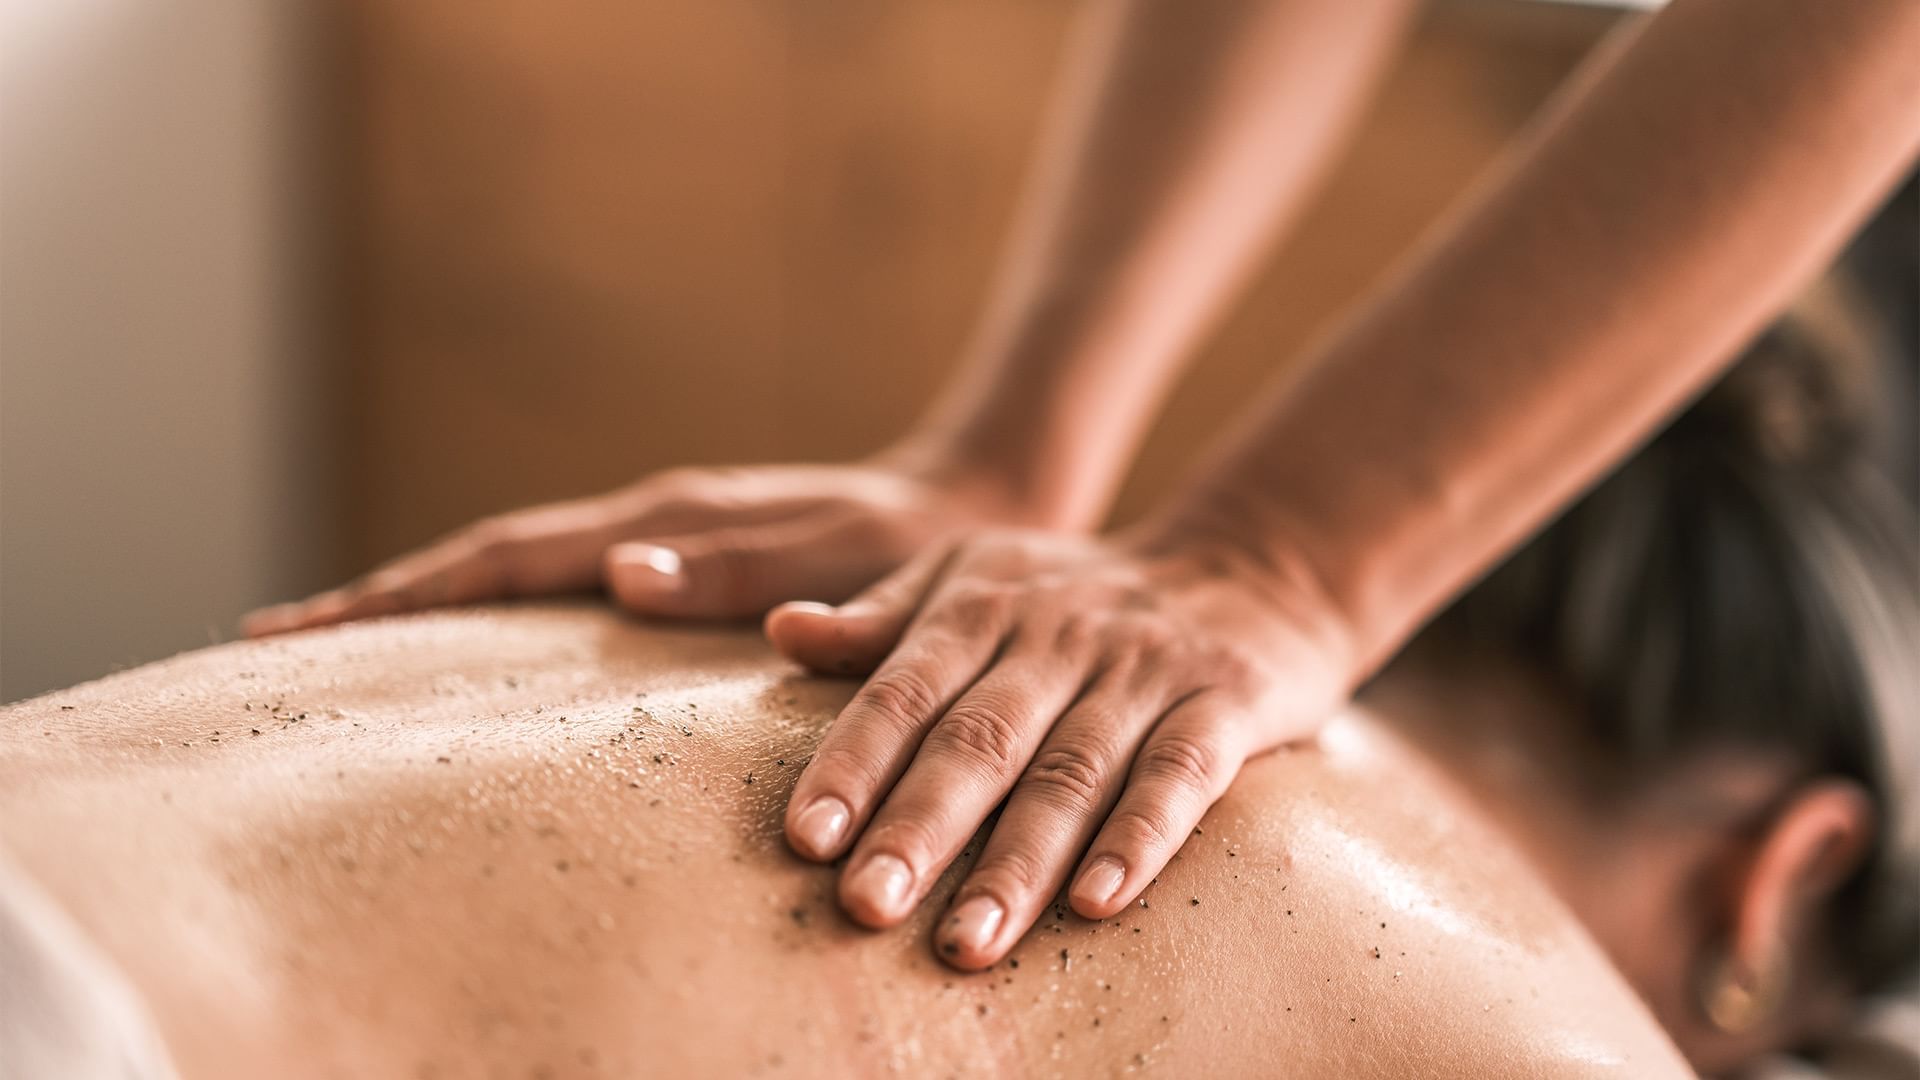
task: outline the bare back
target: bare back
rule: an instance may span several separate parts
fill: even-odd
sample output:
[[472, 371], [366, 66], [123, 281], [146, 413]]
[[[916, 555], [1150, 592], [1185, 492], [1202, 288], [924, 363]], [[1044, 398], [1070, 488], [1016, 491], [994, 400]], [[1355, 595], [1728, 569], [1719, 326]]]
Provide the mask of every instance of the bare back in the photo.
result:
[[1061, 910], [989, 973], [961, 976], [935, 962], [926, 939], [939, 899], [896, 932], [858, 931], [833, 906], [832, 871], [791, 857], [779, 836], [784, 798], [810, 746], [854, 686], [799, 676], [748, 632], [644, 628], [592, 607], [544, 606], [415, 617], [202, 651], [0, 711], [0, 848], [71, 915], [141, 990], [184, 1076], [1071, 1075], [1687, 1075], [1675, 1051], [1576, 922], [1439, 771], [1363, 714], [1339, 721], [1317, 745], [1255, 761], [1138, 906], [1098, 924]]

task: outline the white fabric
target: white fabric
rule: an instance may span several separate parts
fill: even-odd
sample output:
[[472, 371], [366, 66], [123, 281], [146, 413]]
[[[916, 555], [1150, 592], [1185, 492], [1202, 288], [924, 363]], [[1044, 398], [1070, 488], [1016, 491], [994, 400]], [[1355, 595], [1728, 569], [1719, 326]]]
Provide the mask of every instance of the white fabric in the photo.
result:
[[136, 991], [55, 904], [21, 874], [0, 860], [0, 1080], [173, 1080], [177, 1075]]

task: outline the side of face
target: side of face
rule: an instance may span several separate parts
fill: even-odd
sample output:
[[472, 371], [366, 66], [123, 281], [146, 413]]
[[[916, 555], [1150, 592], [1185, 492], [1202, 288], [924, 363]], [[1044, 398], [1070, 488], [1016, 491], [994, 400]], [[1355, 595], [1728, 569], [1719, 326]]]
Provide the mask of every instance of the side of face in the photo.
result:
[[1714, 753], [1680, 763], [1659, 778], [1584, 808], [1579, 836], [1556, 846], [1546, 871], [1695, 1067], [1712, 1075], [1761, 1055], [1801, 1044], [1845, 1015], [1849, 993], [1832, 969], [1825, 937], [1832, 900], [1871, 851], [1875, 816], [1872, 802], [1857, 784], [1841, 778], [1799, 778], [1790, 763], [1753, 754]]

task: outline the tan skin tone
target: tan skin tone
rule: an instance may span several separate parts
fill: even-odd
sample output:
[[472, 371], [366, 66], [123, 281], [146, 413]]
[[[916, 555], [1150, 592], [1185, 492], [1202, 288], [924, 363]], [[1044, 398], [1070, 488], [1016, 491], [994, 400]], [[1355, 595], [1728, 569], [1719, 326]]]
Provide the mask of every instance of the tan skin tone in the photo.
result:
[[265, 634], [432, 606], [605, 586], [627, 609], [646, 615], [757, 616], [786, 600], [842, 601], [898, 567], [934, 537], [994, 524], [1082, 530], [1098, 522], [1127, 461], [1182, 359], [1273, 234], [1299, 206], [1411, 5], [1213, 5], [1186, 11], [1171, 25], [1157, 6], [1096, 5], [1080, 30], [1004, 266], [954, 383], [902, 443], [858, 465], [675, 471], [603, 497], [531, 509], [480, 522], [341, 589], [251, 615], [247, 632]]
[[[957, 533], [839, 608], [792, 604], [772, 611], [766, 630], [781, 651], [824, 671], [873, 671], [799, 781], [784, 824], [794, 850], [821, 860], [849, 857], [838, 895], [849, 914], [875, 928], [906, 920], [1002, 797], [1013, 801], [934, 937], [939, 955], [966, 970], [996, 963], [1064, 884], [1076, 911], [1097, 918], [1122, 910], [1159, 871], [1248, 757], [1310, 732], [1434, 610], [1625, 453], [1703, 384], [1825, 261], [1914, 156], [1920, 128], [1920, 6], [1907, 1], [1680, 0], [1586, 71], [1517, 155], [1215, 453], [1178, 500], [1125, 536], [1091, 540], [968, 528], [995, 515], [1056, 527], [1091, 521], [1170, 372], [1296, 200], [1399, 20], [1400, 4], [1096, 5], [1081, 40], [1055, 143], [968, 375], [892, 458], [969, 494], [918, 535]], [[841, 599], [859, 575], [845, 570], [847, 534], [761, 529], [751, 498], [667, 532], [673, 545], [621, 546], [633, 523], [582, 503], [574, 528], [459, 539], [372, 580], [370, 588], [263, 615], [250, 628], [266, 632], [432, 602], [538, 590], [555, 551], [566, 551], [571, 585], [590, 584], [592, 549], [604, 551], [603, 581], [633, 610], [725, 615], [781, 599]], [[885, 568], [913, 549], [890, 538], [865, 565]], [[491, 589], [447, 588], [465, 572]], [[863, 507], [869, 527], [892, 513]]]
[[[782, 844], [781, 811], [801, 763], [855, 685], [803, 677], [744, 631], [650, 629], [580, 605], [433, 615], [208, 650], [0, 710], [0, 851], [74, 918], [140, 990], [186, 1077], [384, 1075], [1029, 1075], [1665, 1077], [1689, 1075], [1658, 1023], [1701, 1065], [1781, 1043], [1818, 983], [1737, 1043], [1712, 1035], [1683, 991], [1718, 929], [1754, 906], [1818, 909], [1823, 878], [1799, 874], [1780, 892], [1749, 872], [1721, 904], [1690, 887], [1702, 872], [1762, 865], [1735, 824], [1799, 791], [1775, 762], [1698, 763], [1633, 789], [1640, 814], [1621, 816], [1570, 763], [1592, 761], [1550, 696], [1491, 661], [1410, 667], [1307, 745], [1252, 761], [1138, 905], [1098, 922], [1056, 908], [986, 976], [959, 979], [918, 946], [938, 914], [928, 906], [890, 933], [865, 933], [837, 913], [832, 870], [797, 859]], [[1802, 920], [1754, 929], [1817, 970]], [[980, 853], [976, 845], [936, 888], [948, 896]], [[1759, 835], [1776, 839], [1804, 817], [1782, 810]]]
[[[1427, 649], [1365, 692], [1361, 701], [1370, 714], [1388, 718], [1396, 733], [1439, 762], [1485, 806], [1601, 942], [1698, 1071], [1719, 1076], [1763, 1053], [1807, 1045], [1846, 1022], [1853, 995], [1824, 967], [1821, 909], [1864, 859], [1874, 838], [1877, 816], [1863, 790], [1849, 779], [1810, 777], [1793, 760], [1755, 748], [1708, 747], [1665, 765], [1657, 776], [1604, 767], [1610, 755], [1585, 741], [1552, 691], [1491, 656]], [[1790, 971], [1784, 999], [1747, 1032], [1719, 1030], [1703, 1012], [1701, 994], [1718, 974], [1755, 981], [1778, 970]]]

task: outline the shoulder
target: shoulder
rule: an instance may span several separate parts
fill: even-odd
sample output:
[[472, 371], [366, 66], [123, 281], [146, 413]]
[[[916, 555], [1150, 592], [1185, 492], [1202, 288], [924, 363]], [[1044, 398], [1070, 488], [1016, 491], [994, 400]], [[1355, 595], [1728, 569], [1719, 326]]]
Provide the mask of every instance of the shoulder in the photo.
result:
[[1573, 915], [1557, 901], [1506, 839], [1480, 818], [1444, 775], [1360, 714], [1332, 725], [1320, 744], [1256, 760], [1203, 824], [1164, 883], [1215, 891], [1228, 922], [1255, 929], [1270, 950], [1256, 962], [1230, 946], [1223, 949], [1261, 988], [1286, 1045], [1311, 1050], [1324, 1074], [1380, 1077], [1413, 1075], [1675, 1077], [1692, 1075], [1657, 1023]]
[[649, 627], [627, 620], [599, 605], [581, 602], [482, 607], [375, 620], [201, 649], [0, 708], [0, 763], [74, 745], [127, 747], [210, 746], [209, 738], [251, 731], [247, 714], [308, 705], [332, 718], [352, 712], [384, 720], [422, 709], [459, 714], [500, 713], [606, 693], [634, 684], [713, 683], [747, 672], [771, 676], [784, 670], [752, 633], [732, 630]]

